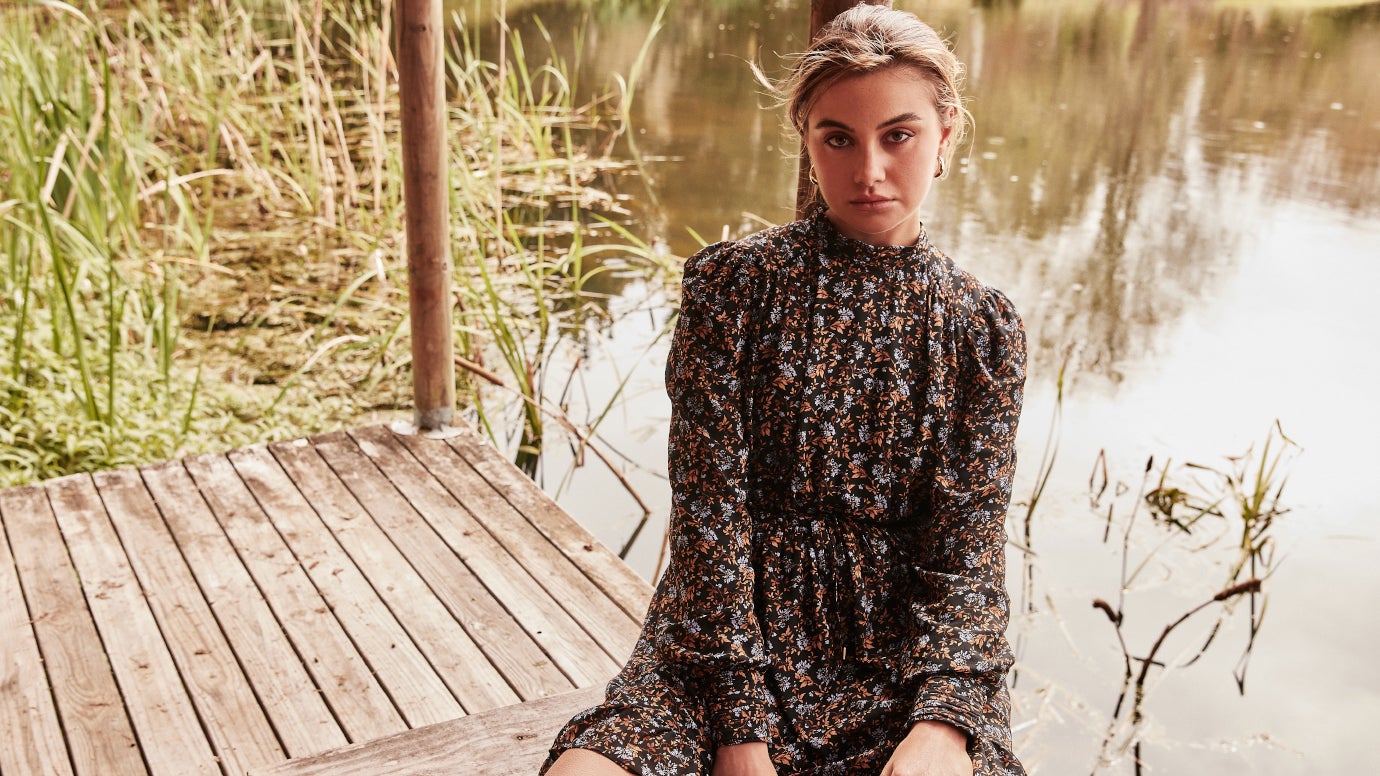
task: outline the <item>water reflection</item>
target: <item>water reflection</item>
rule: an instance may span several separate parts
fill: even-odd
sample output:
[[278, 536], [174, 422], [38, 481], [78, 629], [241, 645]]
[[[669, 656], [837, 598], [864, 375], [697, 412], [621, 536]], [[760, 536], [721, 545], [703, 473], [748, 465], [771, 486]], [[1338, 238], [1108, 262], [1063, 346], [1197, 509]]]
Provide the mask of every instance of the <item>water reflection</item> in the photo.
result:
[[1241, 260], [1242, 233], [1254, 222], [1249, 209], [1277, 199], [1323, 199], [1364, 216], [1378, 212], [1375, 130], [1380, 121], [1380, 103], [1355, 74], [1380, 66], [1375, 40], [1380, 6], [1331, 15], [1253, 11], [1149, 0], [1138, 4], [1061, 7], [1002, 6], [977, 16], [957, 37], [958, 50], [971, 64], [971, 85], [979, 127], [967, 173], [941, 188], [935, 222], [941, 232], [956, 219], [965, 226], [955, 252], [994, 233], [1012, 236], [991, 246], [1006, 251], [989, 259], [1017, 279], [1040, 358], [1048, 364], [1073, 342], [1082, 348], [1082, 369], [1119, 377], [1124, 363], [1157, 346], [1160, 332], [1188, 307], [1211, 303], [1218, 278], [1235, 270]]
[[[1366, 218], [1380, 211], [1380, 155], [1375, 154], [1380, 102], [1364, 73], [1380, 72], [1380, 4], [1314, 12], [1216, 7], [1210, 4], [1145, 0], [1137, 3], [995, 3], [979, 11], [957, 2], [897, 2], [950, 35], [970, 71], [969, 87], [978, 130], [960, 172], [936, 188], [926, 220], [939, 245], [1014, 294], [1031, 326], [1036, 359], [1048, 368], [1076, 343], [1083, 370], [1119, 380], [1127, 363], [1160, 346], [1160, 332], [1187, 308], [1208, 303], [1219, 277], [1237, 270], [1250, 210], [1278, 197], [1326, 202]], [[618, 151], [641, 161], [641, 175], [614, 183], [632, 196], [642, 230], [663, 237], [682, 256], [699, 246], [690, 229], [707, 239], [741, 234], [791, 217], [795, 176], [794, 145], [746, 62], [780, 73], [781, 55], [801, 48], [804, 2], [673, 4], [638, 81], [632, 131]], [[578, 32], [551, 36], [564, 59], [582, 63], [581, 78], [591, 94], [608, 84], [611, 73], [629, 73], [650, 29], [655, 3], [563, 2], [525, 2], [510, 23], [527, 40], [541, 40], [541, 29]]]

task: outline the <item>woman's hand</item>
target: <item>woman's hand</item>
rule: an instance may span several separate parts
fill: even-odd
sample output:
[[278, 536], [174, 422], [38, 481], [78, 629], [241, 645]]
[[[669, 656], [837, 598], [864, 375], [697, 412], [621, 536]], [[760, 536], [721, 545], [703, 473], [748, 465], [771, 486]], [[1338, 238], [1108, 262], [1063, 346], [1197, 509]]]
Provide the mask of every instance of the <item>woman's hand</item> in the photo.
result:
[[769, 756], [767, 743], [762, 742], [751, 742], [718, 748], [715, 754], [711, 776], [776, 776], [776, 770]]
[[897, 748], [883, 770], [881, 776], [974, 776], [973, 764], [967, 753], [967, 736], [963, 731], [946, 723], [931, 721], [923, 721], [916, 724]]

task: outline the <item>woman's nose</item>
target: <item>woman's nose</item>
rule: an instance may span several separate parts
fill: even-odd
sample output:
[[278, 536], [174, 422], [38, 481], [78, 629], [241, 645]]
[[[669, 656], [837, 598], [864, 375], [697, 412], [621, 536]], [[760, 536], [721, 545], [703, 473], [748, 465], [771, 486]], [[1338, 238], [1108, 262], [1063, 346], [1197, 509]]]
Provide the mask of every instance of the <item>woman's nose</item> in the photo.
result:
[[885, 169], [883, 155], [878, 148], [865, 146], [861, 150], [855, 174], [855, 180], [858, 184], [866, 186], [882, 181], [885, 177]]

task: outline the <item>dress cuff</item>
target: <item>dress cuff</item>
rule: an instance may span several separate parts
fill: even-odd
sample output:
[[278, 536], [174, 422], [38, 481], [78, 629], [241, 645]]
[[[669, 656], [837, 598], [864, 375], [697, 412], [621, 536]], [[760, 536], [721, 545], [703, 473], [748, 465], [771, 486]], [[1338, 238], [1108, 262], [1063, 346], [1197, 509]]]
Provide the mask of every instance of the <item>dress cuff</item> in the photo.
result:
[[750, 742], [766, 742], [770, 740], [763, 675], [759, 669], [744, 668], [716, 674], [709, 683], [707, 701], [710, 722], [715, 748]]
[[911, 723], [927, 720], [943, 722], [954, 726], [965, 732], [971, 740], [976, 737], [987, 708], [987, 689], [982, 682], [969, 677], [951, 676], [932, 676], [926, 682], [920, 693], [911, 716]]

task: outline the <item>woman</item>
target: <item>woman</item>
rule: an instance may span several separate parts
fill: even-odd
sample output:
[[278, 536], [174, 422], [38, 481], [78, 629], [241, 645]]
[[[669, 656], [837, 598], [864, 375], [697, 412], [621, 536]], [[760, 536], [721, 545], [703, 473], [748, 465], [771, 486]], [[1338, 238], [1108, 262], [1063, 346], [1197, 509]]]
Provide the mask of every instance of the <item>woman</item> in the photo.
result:
[[1003, 524], [1014, 465], [1013, 444], [1024, 382], [1025, 339], [1020, 320], [1004, 295], [977, 282], [929, 244], [918, 209], [966, 130], [958, 85], [962, 67], [932, 29], [906, 13], [863, 4], [837, 18], [797, 62], [785, 84], [792, 123], [803, 137], [820, 203], [809, 218], [703, 250], [686, 264], [682, 309], [668, 362], [667, 383], [673, 405], [670, 451], [672, 560], [655, 594], [640, 641], [599, 707], [577, 714], [553, 744], [547, 776], [570, 774], [855, 774], [960, 776], [1024, 773], [1010, 747]]

